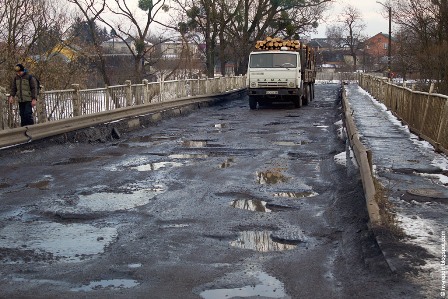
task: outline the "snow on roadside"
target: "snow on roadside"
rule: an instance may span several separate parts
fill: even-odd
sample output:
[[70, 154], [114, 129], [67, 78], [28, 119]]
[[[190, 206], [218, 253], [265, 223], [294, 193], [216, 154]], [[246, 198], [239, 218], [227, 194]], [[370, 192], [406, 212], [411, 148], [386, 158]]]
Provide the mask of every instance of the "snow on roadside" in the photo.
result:
[[[433, 257], [424, 257], [425, 265], [413, 265], [418, 271], [418, 275], [414, 277], [417, 284], [423, 286], [429, 298], [434, 298], [434, 295], [439, 295], [443, 268], [441, 267], [442, 251], [442, 234], [446, 234], [448, 223], [448, 210], [446, 204], [434, 201], [428, 197], [427, 202], [405, 201], [400, 197], [396, 198], [390, 197], [390, 201], [394, 204], [397, 218], [397, 224], [404, 232], [408, 236], [402, 242], [420, 247], [426, 250], [428, 254]], [[444, 171], [448, 171], [448, 161], [447, 156], [435, 152], [433, 147], [429, 142], [419, 139], [419, 137], [410, 132], [409, 128], [401, 123], [387, 108], [384, 104], [380, 103], [366, 91], [358, 86], [358, 90], [362, 95], [366, 95], [379, 110], [386, 114], [389, 121], [399, 129], [406, 133], [406, 134], [422, 155], [429, 158], [428, 163]], [[438, 188], [447, 188], [448, 182], [448, 177], [443, 174], [414, 173], [414, 175], [418, 175], [428, 179], [428, 189], [432, 189], [437, 185]], [[350, 90], [346, 90], [349, 98]]]

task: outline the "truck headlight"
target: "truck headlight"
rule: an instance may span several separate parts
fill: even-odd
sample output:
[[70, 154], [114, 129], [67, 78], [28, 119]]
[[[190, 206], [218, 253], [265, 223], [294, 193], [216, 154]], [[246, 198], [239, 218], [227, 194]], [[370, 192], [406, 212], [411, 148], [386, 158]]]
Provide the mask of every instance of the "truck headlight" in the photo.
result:
[[251, 82], [250, 85], [250, 87], [256, 87], [257, 86], [256, 82]]
[[294, 85], [295, 85], [293, 81], [290, 81], [288, 84], [289, 87], [294, 87]]

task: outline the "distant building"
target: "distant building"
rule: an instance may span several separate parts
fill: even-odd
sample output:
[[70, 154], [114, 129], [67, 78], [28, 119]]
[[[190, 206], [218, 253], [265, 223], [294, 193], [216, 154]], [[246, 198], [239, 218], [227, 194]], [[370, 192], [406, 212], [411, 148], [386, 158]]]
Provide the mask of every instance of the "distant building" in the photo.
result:
[[[367, 70], [374, 71], [386, 71], [387, 69], [389, 50], [389, 35], [381, 32], [366, 40], [363, 47], [364, 55], [363, 59]], [[391, 38], [392, 52], [395, 47], [396, 43], [394, 37]]]
[[[389, 35], [381, 32], [368, 39], [364, 42], [364, 49], [366, 54], [378, 58], [388, 56], [389, 40]], [[392, 38], [392, 45], [394, 41]]]
[[184, 57], [190, 57], [190, 58], [198, 56], [198, 46], [194, 43], [190, 42], [186, 43], [181, 41], [167, 41], [160, 44], [160, 52], [163, 58], [168, 59], [178, 59]]

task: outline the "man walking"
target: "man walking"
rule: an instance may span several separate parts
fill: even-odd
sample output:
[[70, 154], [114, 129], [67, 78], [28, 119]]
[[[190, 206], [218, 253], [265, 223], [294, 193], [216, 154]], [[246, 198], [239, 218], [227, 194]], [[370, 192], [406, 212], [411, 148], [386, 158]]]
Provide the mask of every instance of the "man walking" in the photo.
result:
[[35, 78], [29, 74], [22, 64], [17, 64], [15, 67], [16, 75], [12, 82], [11, 86], [11, 90], [9, 99], [9, 103], [13, 103], [15, 95], [17, 96], [19, 103], [19, 108], [21, 120], [21, 126], [34, 125], [33, 112], [32, 108], [36, 105], [37, 100], [38, 86], [37, 82]]

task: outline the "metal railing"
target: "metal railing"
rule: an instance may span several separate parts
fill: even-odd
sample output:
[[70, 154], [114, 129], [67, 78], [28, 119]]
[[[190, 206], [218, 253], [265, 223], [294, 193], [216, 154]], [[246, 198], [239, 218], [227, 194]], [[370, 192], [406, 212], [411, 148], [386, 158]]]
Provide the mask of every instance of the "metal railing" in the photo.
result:
[[[103, 88], [81, 90], [78, 84], [72, 84], [73, 89], [64, 90], [42, 91], [39, 96], [38, 103], [33, 113], [36, 124], [79, 116], [93, 114], [125, 107], [147, 104], [165, 102], [196, 96], [202, 96], [218, 94], [240, 89], [245, 88], [246, 81], [244, 76], [235, 76], [233, 77], [222, 77], [202, 79], [193, 79], [151, 82], [145, 80], [140, 84], [133, 84], [128, 80], [124, 85], [112, 86], [107, 86]], [[10, 129], [15, 128], [20, 126], [20, 122], [19, 111], [17, 103], [9, 104], [6, 100], [6, 95], [0, 91], [0, 130]]]
[[434, 93], [416, 91], [405, 86], [399, 86], [392, 83], [386, 78], [375, 77], [367, 75], [361, 75], [359, 78], [359, 85], [374, 97], [380, 101], [406, 124], [408, 125], [411, 131], [432, 144], [436, 150], [444, 152], [448, 154], [448, 117], [448, 96]]

